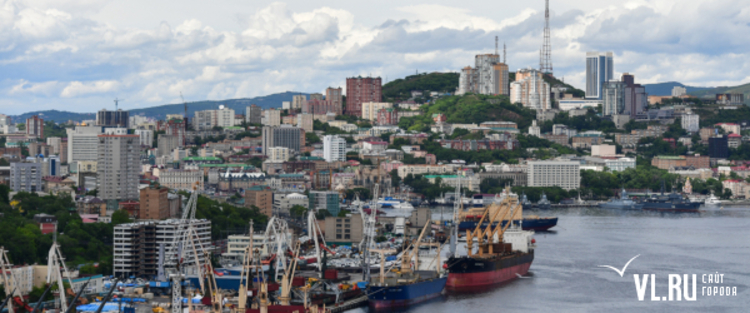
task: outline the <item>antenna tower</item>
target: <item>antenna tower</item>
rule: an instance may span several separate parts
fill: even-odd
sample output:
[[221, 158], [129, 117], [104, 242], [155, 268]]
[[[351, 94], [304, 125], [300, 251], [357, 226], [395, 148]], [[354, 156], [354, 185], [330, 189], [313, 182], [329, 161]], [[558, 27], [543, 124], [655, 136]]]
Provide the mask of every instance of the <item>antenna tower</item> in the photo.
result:
[[506, 58], [506, 45], [504, 41], [503, 50], [503, 63], [507, 65]]
[[495, 36], [495, 55], [498, 55], [498, 36]]
[[551, 57], [551, 44], [550, 39], [549, 16], [549, 0], [545, 0], [545, 18], [544, 37], [544, 41], [542, 51], [540, 52], [541, 56], [540, 65], [540, 71], [545, 74], [553, 75], [553, 69]]
[[119, 102], [124, 101], [126, 100], [122, 99], [115, 98], [114, 101], [116, 107], [116, 111], [118, 110]]

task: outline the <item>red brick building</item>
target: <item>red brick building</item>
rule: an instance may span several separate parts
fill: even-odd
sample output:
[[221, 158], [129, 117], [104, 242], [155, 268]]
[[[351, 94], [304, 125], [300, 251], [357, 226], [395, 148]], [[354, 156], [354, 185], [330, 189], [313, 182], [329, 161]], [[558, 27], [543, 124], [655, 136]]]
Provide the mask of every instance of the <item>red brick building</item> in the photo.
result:
[[337, 106], [339, 107], [338, 111], [340, 111], [340, 104], [335, 103], [334, 101], [314, 99], [310, 99], [312, 100], [307, 100], [302, 103], [302, 113], [306, 113], [310, 114], [321, 115], [327, 114], [329, 112], [337, 113]]
[[382, 102], [382, 80], [378, 77], [369, 77], [365, 78], [359, 77], [353, 77], [351, 78], [347, 78], [346, 108], [344, 113], [348, 115], [361, 117], [362, 113], [362, 104], [366, 102]]
[[382, 108], [377, 113], [377, 125], [394, 125], [398, 124], [398, 110], [394, 108]]

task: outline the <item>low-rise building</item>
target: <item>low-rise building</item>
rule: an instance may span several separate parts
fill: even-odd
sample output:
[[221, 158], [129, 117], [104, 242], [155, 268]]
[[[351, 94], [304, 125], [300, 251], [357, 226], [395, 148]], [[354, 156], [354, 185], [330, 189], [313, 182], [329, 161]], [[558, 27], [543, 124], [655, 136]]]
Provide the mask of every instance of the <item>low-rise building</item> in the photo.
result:
[[687, 162], [685, 156], [655, 156], [652, 160], [652, 166], [654, 166], [661, 169], [668, 170], [672, 167], [683, 167], [687, 166]]
[[273, 191], [269, 188], [265, 186], [254, 186], [245, 190], [245, 207], [250, 208], [253, 206], [259, 208], [261, 213], [269, 217], [273, 216]]
[[159, 172], [159, 183], [162, 185], [171, 189], [191, 191], [195, 186], [200, 190], [204, 190], [204, 176], [202, 170], [167, 169]]
[[636, 168], [636, 159], [632, 158], [622, 157], [624, 158], [610, 159], [605, 159], [604, 161], [606, 165], [610, 172], [618, 171], [619, 172], [624, 171], [629, 168]]
[[362, 219], [358, 216], [347, 215], [346, 217], [331, 216], [326, 218], [325, 223], [325, 239], [327, 244], [346, 245], [358, 244], [362, 239], [363, 230]]

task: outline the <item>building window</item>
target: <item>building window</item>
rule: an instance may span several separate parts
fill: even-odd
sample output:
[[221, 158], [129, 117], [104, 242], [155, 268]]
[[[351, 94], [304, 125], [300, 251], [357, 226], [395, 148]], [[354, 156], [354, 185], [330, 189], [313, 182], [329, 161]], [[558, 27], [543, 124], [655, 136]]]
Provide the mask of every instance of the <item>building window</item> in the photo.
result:
[[346, 239], [350, 239], [350, 234], [349, 236], [348, 234], [343, 237]]
[[337, 234], [336, 237], [336, 239], [341, 239], [342, 238], [340, 234]]

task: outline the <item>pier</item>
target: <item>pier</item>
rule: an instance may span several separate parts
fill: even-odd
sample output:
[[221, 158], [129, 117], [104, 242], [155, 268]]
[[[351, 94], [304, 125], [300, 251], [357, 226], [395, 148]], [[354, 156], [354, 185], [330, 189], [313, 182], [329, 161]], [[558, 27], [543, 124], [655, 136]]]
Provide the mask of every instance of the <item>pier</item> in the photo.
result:
[[362, 297], [355, 298], [327, 308], [333, 313], [342, 312], [355, 308], [367, 305], [368, 301], [368, 296], [360, 296]]

